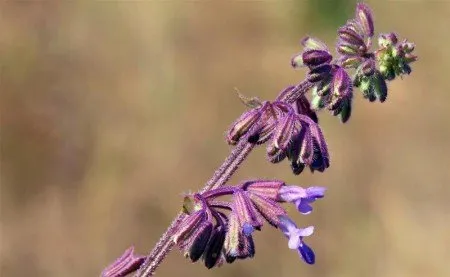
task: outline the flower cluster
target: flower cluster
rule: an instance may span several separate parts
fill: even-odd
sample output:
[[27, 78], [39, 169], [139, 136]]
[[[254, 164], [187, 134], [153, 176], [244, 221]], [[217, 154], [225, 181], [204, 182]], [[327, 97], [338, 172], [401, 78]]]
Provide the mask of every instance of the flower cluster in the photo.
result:
[[[185, 199], [184, 211], [188, 214], [181, 223], [177, 232], [173, 235], [173, 239], [187, 258], [196, 263], [201, 257], [207, 269], [227, 263], [231, 263], [238, 259], [252, 258], [255, 254], [255, 247], [252, 234], [257, 230], [261, 230], [264, 221], [275, 227], [280, 229], [289, 240], [288, 245], [290, 249], [296, 249], [304, 261], [309, 264], [313, 264], [315, 260], [314, 252], [302, 239], [312, 234], [313, 226], [302, 229], [297, 227], [280, 204], [282, 202], [293, 202], [302, 214], [309, 214], [313, 208], [309, 204], [324, 196], [325, 189], [317, 186], [305, 189], [295, 186], [287, 186], [281, 181], [254, 180], [245, 182], [237, 186], [226, 186], [200, 194], [189, 195]], [[230, 201], [219, 200], [219, 197], [231, 195]]]
[[[372, 13], [369, 7], [362, 3], [356, 5], [355, 18], [348, 20], [346, 24], [338, 29], [338, 38], [336, 48], [339, 57], [335, 60], [325, 44], [316, 38], [308, 37], [302, 40], [303, 51], [292, 58], [291, 65], [295, 68], [305, 66], [309, 69], [307, 80], [314, 84], [312, 92], [312, 106], [316, 111], [325, 108], [331, 111], [333, 115], [339, 116], [343, 123], [347, 122], [351, 115], [352, 106], [353, 86], [359, 88], [365, 98], [372, 102], [376, 100], [384, 103], [388, 94], [387, 81], [393, 80], [397, 76], [411, 73], [411, 68], [409, 64], [417, 60], [417, 56], [413, 55], [414, 44], [405, 40], [399, 44], [396, 34], [392, 33], [380, 35], [378, 41], [379, 49], [371, 53], [372, 42], [374, 34], [374, 22]], [[354, 74], [350, 77], [349, 69], [355, 69]]]
[[332, 56], [326, 45], [318, 39], [310, 37], [306, 37], [301, 43], [304, 47], [303, 51], [292, 58], [291, 63], [294, 68], [304, 66], [308, 67], [309, 71], [307, 75], [307, 80], [314, 84], [312, 93], [314, 97], [312, 103], [314, 109], [328, 108], [334, 115], [340, 115], [342, 121], [345, 122], [349, 119], [351, 112], [351, 102], [353, 97], [352, 82], [350, 77], [344, 68], [332, 61]]
[[[282, 101], [266, 101], [244, 113], [232, 126], [228, 132], [227, 137], [228, 144], [234, 145], [241, 139], [245, 137], [250, 143], [261, 144], [268, 142], [267, 147], [267, 152], [268, 160], [273, 163], [277, 163], [283, 160], [287, 157], [291, 163], [294, 174], [300, 174], [305, 167], [309, 167], [312, 171], [317, 170], [322, 172], [329, 167], [329, 157], [327, 145], [321, 130], [317, 122], [317, 117], [314, 111], [311, 110], [308, 100], [303, 95], [292, 105]], [[281, 94], [293, 89], [293, 87], [289, 87]]]

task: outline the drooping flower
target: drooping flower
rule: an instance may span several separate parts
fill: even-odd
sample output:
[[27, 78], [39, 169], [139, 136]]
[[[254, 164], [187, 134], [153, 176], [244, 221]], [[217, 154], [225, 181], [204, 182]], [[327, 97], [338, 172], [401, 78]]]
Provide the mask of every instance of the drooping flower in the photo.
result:
[[280, 216], [280, 222], [279, 227], [280, 229], [288, 239], [288, 247], [293, 250], [295, 249], [299, 252], [300, 256], [306, 263], [311, 264], [315, 264], [315, 255], [313, 251], [303, 240], [303, 238], [312, 235], [314, 228], [312, 225], [303, 229], [298, 227], [289, 217], [285, 216]]
[[[206, 267], [211, 268], [225, 263], [231, 263], [238, 259], [252, 258], [255, 254], [255, 244], [253, 238], [253, 233], [262, 229], [264, 220], [274, 227], [280, 228], [289, 239], [289, 248], [297, 249], [307, 263], [314, 263], [314, 253], [303, 241], [303, 237], [311, 235], [313, 228], [298, 229], [292, 221], [288, 219], [286, 211], [279, 203], [292, 202], [303, 215], [311, 212], [310, 204], [319, 198], [324, 197], [324, 187], [312, 187], [305, 189], [294, 186], [286, 186], [283, 181], [275, 180], [254, 180], [244, 182], [237, 186], [226, 186], [188, 197], [192, 203], [188, 203], [194, 209], [185, 209], [190, 211], [174, 235], [174, 240], [187, 257], [193, 262], [202, 258]], [[220, 197], [228, 195], [232, 198], [228, 201], [220, 200]]]

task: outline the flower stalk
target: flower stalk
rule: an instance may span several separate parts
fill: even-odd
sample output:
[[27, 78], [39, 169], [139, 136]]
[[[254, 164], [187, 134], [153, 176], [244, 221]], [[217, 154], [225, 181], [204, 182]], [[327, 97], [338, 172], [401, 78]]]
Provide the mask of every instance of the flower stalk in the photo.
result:
[[[255, 254], [254, 232], [261, 231], [265, 223], [280, 230], [288, 240], [288, 247], [297, 251], [301, 259], [308, 264], [314, 264], [316, 258], [312, 248], [304, 242], [304, 238], [313, 234], [314, 227], [299, 228], [288, 216], [281, 203], [293, 203], [301, 214], [306, 215], [312, 212], [312, 203], [324, 197], [325, 188], [316, 186], [305, 188], [286, 184], [278, 180], [250, 180], [234, 186], [226, 184], [255, 147], [266, 144], [267, 160], [274, 164], [288, 159], [293, 174], [298, 175], [308, 168], [313, 172], [324, 172], [330, 165], [330, 157], [327, 144], [316, 113], [326, 108], [344, 124], [351, 118], [355, 87], [360, 90], [363, 97], [371, 101], [385, 102], [388, 95], [387, 83], [412, 71], [410, 64], [418, 59], [413, 53], [415, 45], [405, 40], [400, 42], [395, 33], [381, 34], [378, 38], [378, 50], [371, 51], [375, 28], [372, 12], [366, 4], [357, 3], [355, 17], [337, 30], [338, 39], [336, 45], [337, 58], [335, 59], [326, 44], [314, 37], [307, 37], [302, 40], [303, 51], [291, 58], [291, 65], [294, 69], [306, 67], [308, 71], [303, 82], [283, 89], [274, 101], [262, 101], [255, 97], [249, 98], [238, 94], [243, 103], [250, 108], [233, 123], [227, 133], [226, 141], [234, 147], [230, 154], [198, 193], [187, 195], [182, 209], [152, 250], [147, 256], [134, 256], [132, 247], [102, 272], [102, 277], [121, 277], [137, 270], [135, 277], [151, 277], [172, 248], [176, 245], [193, 263], [202, 260], [208, 269], [241, 259], [252, 258]], [[311, 90], [311, 101], [306, 95]], [[231, 196], [225, 201], [222, 196]]]

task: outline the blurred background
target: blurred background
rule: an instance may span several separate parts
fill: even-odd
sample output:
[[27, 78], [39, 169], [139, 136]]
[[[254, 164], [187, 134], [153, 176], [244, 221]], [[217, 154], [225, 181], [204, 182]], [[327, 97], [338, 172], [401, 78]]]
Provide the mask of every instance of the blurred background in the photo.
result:
[[[272, 100], [286, 85], [301, 82], [305, 72], [290, 69], [290, 57], [300, 50], [299, 39], [308, 34], [320, 37], [330, 45], [334, 43], [337, 28], [353, 15], [355, 1], [168, 1], [112, 2], [66, 1], [0, 2], [1, 182], [1, 241], [0, 276], [98, 276], [102, 269], [132, 244], [142, 254], [149, 251], [180, 208], [182, 193], [199, 189], [231, 150], [224, 141], [225, 129], [245, 110], [235, 94], [235, 87], [246, 95]], [[291, 184], [328, 186], [327, 197], [316, 204], [314, 213], [309, 216], [297, 216], [294, 209], [289, 210], [301, 226], [316, 225], [316, 234], [307, 240], [316, 251], [317, 264], [309, 266], [301, 262], [296, 252], [288, 249], [286, 240], [277, 229], [267, 228], [255, 236], [257, 252], [255, 258], [209, 271], [200, 264], [192, 265], [174, 250], [157, 272], [157, 276], [278, 276], [389, 277], [450, 276], [450, 88], [450, 60], [448, 28], [450, 24], [450, 1], [368, 1], [374, 11], [377, 32], [394, 31], [416, 43], [419, 61], [413, 64], [413, 74], [389, 84], [390, 93], [386, 104], [370, 103], [356, 96], [353, 118], [345, 126], [325, 112], [319, 116], [332, 154], [332, 166], [323, 174], [306, 172], [300, 176], [293, 176], [286, 162], [274, 166], [264, 159], [264, 149], [257, 149], [233, 179], [234, 183], [252, 177], [282, 179]]]

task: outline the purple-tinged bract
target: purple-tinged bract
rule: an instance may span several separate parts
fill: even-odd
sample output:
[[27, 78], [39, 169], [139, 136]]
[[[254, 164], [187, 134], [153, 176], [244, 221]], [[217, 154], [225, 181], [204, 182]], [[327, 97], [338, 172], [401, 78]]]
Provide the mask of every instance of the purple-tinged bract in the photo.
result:
[[110, 265], [105, 268], [102, 272], [101, 277], [123, 277], [133, 272], [139, 268], [145, 260], [145, 256], [140, 256], [142, 255], [136, 256], [134, 253], [134, 247], [130, 247], [116, 260]]
[[370, 9], [366, 4], [362, 3], [358, 3], [356, 9], [356, 18], [361, 25], [364, 32], [366, 36], [371, 37], [374, 35], [374, 25], [372, 13]]

